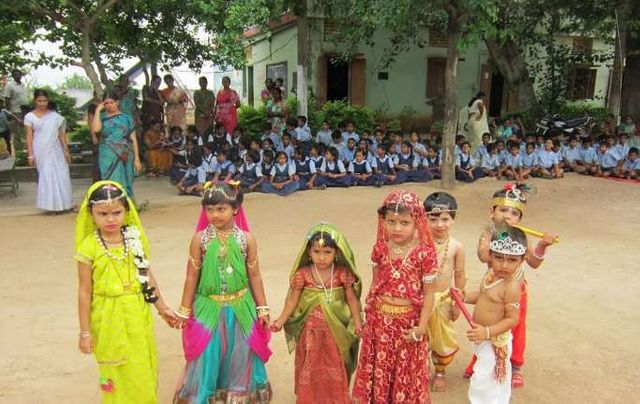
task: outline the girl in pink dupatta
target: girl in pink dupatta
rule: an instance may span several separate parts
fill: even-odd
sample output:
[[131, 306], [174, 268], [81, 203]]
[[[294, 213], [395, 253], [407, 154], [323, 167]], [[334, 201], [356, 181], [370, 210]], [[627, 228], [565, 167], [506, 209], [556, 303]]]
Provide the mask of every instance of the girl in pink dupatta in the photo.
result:
[[237, 125], [237, 110], [240, 106], [240, 98], [236, 92], [230, 88], [230, 78], [226, 75], [222, 80], [223, 89], [218, 92], [216, 99], [216, 122], [223, 124], [227, 133], [232, 134]]
[[191, 242], [187, 273], [181, 307], [175, 314], [182, 319], [179, 327], [183, 327], [183, 347], [187, 363], [177, 387], [174, 402], [179, 403], [237, 402], [268, 403], [271, 399], [271, 389], [266, 375], [265, 363], [271, 354], [268, 344], [270, 338], [269, 323], [269, 312], [259, 271], [256, 243], [252, 236], [241, 228], [247, 229], [248, 225], [241, 207], [243, 196], [236, 183], [213, 185], [209, 182], [205, 184], [198, 230]]

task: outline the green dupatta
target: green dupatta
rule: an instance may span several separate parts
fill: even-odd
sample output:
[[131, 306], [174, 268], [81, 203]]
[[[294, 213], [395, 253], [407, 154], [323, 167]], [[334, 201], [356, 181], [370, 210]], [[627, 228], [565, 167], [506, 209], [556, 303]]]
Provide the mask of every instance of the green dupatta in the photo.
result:
[[[317, 306], [321, 306], [325, 319], [344, 360], [349, 377], [355, 369], [359, 344], [355, 331], [355, 326], [347, 301], [343, 287], [333, 289], [333, 300], [330, 304], [325, 301], [323, 291], [316, 288], [304, 288], [300, 300], [294, 312], [284, 325], [285, 334], [287, 341], [289, 352], [293, 352], [308, 317]], [[353, 253], [343, 234], [333, 226], [329, 224], [322, 223], [314, 226], [309, 232], [308, 236], [301, 248], [290, 274], [291, 280], [298, 269], [311, 262], [308, 253], [308, 239], [314, 234], [321, 231], [328, 233], [338, 246], [339, 252], [337, 265], [343, 265], [347, 267], [356, 279], [353, 287], [357, 297], [361, 297], [362, 283], [357, 271]], [[292, 292], [290, 288], [288, 295]]]

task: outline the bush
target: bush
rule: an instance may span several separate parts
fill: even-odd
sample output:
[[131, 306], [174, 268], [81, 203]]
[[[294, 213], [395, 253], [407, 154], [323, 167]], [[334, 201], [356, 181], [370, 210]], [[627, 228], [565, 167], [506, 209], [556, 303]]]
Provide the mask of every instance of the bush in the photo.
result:
[[245, 133], [253, 139], [258, 139], [262, 133], [262, 126], [267, 120], [266, 111], [264, 105], [255, 108], [249, 105], [242, 105], [238, 111], [238, 124], [243, 128]]
[[93, 145], [92, 144], [91, 134], [88, 125], [83, 125], [78, 127], [73, 131], [67, 134], [71, 142], [80, 142], [81, 144], [82, 150], [91, 150]]
[[325, 120], [329, 122], [332, 128], [337, 128], [339, 123], [342, 121], [348, 120], [353, 121], [357, 131], [370, 130], [373, 128], [374, 121], [373, 116], [373, 111], [367, 107], [351, 105], [345, 101], [329, 101], [324, 104], [319, 111], [317, 111], [313, 121], [320, 123]]

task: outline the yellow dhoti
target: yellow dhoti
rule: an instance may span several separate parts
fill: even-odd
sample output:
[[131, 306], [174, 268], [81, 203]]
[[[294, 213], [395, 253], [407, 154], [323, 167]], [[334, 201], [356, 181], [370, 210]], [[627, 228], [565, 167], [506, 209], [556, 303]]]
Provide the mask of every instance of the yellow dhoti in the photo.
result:
[[432, 359], [437, 373], [444, 373], [446, 366], [452, 362], [456, 353], [459, 348], [455, 338], [456, 334], [451, 317], [451, 310], [454, 303], [451, 298], [448, 291], [444, 292], [437, 292], [435, 295], [434, 309], [429, 320], [429, 346], [432, 352]]

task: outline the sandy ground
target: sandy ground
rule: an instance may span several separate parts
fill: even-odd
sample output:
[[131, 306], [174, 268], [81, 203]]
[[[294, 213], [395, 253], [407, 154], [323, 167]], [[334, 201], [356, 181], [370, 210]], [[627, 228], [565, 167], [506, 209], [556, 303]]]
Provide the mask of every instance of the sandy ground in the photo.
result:
[[[640, 290], [638, 229], [640, 224], [639, 186], [597, 179], [573, 176], [559, 181], [533, 181], [537, 191], [530, 199], [523, 223], [534, 228], [559, 233], [563, 241], [551, 251], [542, 269], [527, 272], [530, 288], [529, 326], [525, 388], [514, 393], [514, 403], [610, 403], [635, 401], [640, 351], [635, 344], [640, 333]], [[72, 256], [74, 215], [44, 216], [34, 209], [35, 184], [22, 184], [20, 198], [0, 194], [0, 244], [3, 258], [0, 297], [0, 401], [15, 403], [98, 403], [97, 369], [93, 358], [77, 352], [76, 271]], [[323, 219], [337, 225], [346, 235], [354, 250], [365, 285], [369, 285], [368, 257], [375, 238], [376, 208], [390, 188], [368, 188], [302, 192], [283, 198], [270, 195], [248, 194], [245, 205], [253, 232], [258, 241], [261, 266], [269, 302], [276, 315], [283, 306], [288, 274], [308, 227]], [[167, 301], [174, 306], [180, 299], [188, 246], [199, 208], [198, 198], [176, 196], [166, 180], [137, 181], [138, 198], [151, 200], [150, 209], [141, 216], [151, 241], [153, 266]], [[477, 285], [483, 271], [475, 258], [474, 245], [481, 228], [488, 223], [489, 196], [502, 184], [488, 178], [471, 185], [459, 185], [454, 193], [461, 208], [452, 232], [467, 248], [467, 275], [471, 285]], [[162, 403], [170, 403], [176, 379], [183, 365], [179, 333], [156, 321], [160, 365], [159, 388]], [[283, 334], [276, 334], [273, 343], [275, 353], [267, 367], [274, 390], [274, 403], [293, 403], [293, 357], [287, 353]], [[448, 374], [449, 391], [432, 396], [435, 403], [466, 403], [467, 381], [460, 377], [470, 354], [470, 344], [461, 338], [461, 349]], [[439, 183], [407, 186], [424, 197]], [[74, 182], [76, 200], [80, 201], [87, 182]], [[456, 327], [461, 335], [467, 327], [459, 320]]]

